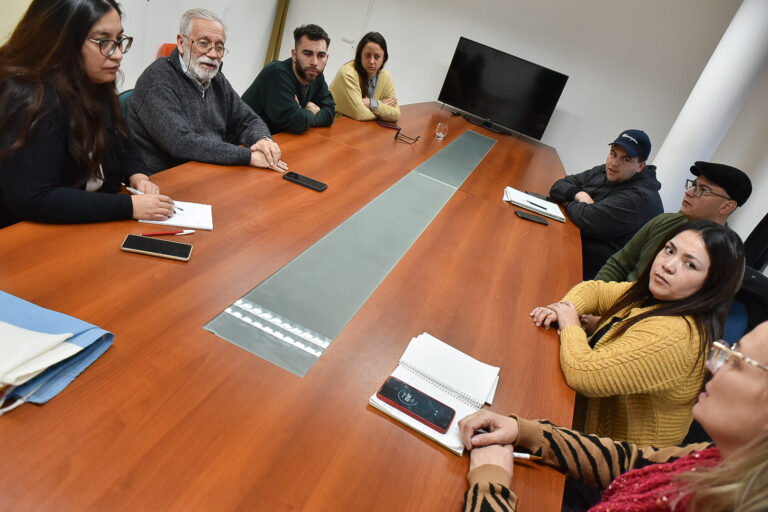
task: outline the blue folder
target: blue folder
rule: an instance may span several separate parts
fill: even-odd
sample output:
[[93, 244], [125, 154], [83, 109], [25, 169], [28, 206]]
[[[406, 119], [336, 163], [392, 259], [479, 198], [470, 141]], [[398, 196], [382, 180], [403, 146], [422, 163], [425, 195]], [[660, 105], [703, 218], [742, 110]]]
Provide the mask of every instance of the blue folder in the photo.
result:
[[66, 341], [81, 349], [74, 355], [52, 366], [32, 379], [16, 387], [11, 393], [7, 401], [23, 398], [28, 402], [40, 404], [45, 403], [59, 393], [112, 345], [114, 337], [112, 333], [91, 324], [64, 314], [43, 308], [2, 291], [0, 291], [0, 320], [25, 329], [51, 334], [73, 333], [72, 337]]

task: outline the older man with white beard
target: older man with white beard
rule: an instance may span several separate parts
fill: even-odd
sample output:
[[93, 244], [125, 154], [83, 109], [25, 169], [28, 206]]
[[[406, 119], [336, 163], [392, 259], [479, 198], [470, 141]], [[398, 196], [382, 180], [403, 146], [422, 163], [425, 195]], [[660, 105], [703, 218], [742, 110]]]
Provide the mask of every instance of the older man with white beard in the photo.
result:
[[282, 160], [280, 148], [272, 139], [268, 127], [252, 109], [242, 101], [220, 70], [222, 59], [226, 53], [226, 29], [221, 19], [212, 12], [202, 9], [190, 9], [182, 15], [176, 49], [167, 57], [158, 59], [145, 69], [128, 101], [128, 123], [136, 144], [143, 156], [148, 172], [158, 172], [191, 160], [224, 165], [248, 165], [282, 172], [288, 168]]

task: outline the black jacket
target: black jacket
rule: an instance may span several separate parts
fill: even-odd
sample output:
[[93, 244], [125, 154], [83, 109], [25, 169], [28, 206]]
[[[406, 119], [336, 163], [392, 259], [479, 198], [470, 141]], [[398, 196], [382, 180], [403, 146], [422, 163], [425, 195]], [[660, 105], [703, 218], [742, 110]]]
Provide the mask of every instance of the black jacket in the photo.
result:
[[[599, 270], [611, 255], [623, 247], [636, 232], [648, 221], [664, 211], [659, 192], [661, 185], [656, 178], [656, 166], [648, 165], [641, 171], [628, 180], [620, 183], [611, 183], [606, 176], [606, 165], [604, 164], [578, 174], [570, 175], [555, 182], [549, 193], [550, 197], [558, 203], [566, 203], [566, 214], [581, 230], [584, 279], [591, 279]], [[574, 201], [574, 197], [580, 190], [589, 194], [595, 202], [591, 204]]]

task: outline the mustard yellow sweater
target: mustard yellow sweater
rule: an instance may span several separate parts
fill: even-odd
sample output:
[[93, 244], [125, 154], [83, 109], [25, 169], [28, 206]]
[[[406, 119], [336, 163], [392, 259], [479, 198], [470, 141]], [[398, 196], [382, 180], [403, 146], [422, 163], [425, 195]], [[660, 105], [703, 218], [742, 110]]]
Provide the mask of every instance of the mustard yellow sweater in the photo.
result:
[[[699, 334], [690, 318], [661, 316], [642, 320], [619, 337], [613, 335], [622, 322], [615, 323], [594, 347], [590, 349], [585, 332], [578, 326], [567, 327], [561, 331], [560, 361], [567, 383], [578, 392], [588, 398], [584, 432], [644, 445], [665, 446], [679, 444], [685, 436], [692, 420], [691, 409], [696, 401], [706, 374], [705, 365], [706, 355], [698, 358]], [[600, 315], [608, 309], [632, 283], [587, 281], [574, 286], [563, 299], [574, 304], [579, 313]], [[656, 306], [642, 308], [632, 307], [619, 313], [618, 317], [634, 317]]]
[[354, 61], [350, 61], [341, 67], [329, 88], [336, 104], [336, 116], [345, 115], [359, 121], [365, 121], [379, 119], [394, 122], [399, 120], [400, 116], [399, 106], [392, 107], [379, 100], [396, 96], [395, 90], [391, 76], [387, 70], [383, 69], [379, 71], [374, 97], [378, 102], [378, 106], [375, 112], [366, 107], [363, 103], [359, 79], [354, 67]]

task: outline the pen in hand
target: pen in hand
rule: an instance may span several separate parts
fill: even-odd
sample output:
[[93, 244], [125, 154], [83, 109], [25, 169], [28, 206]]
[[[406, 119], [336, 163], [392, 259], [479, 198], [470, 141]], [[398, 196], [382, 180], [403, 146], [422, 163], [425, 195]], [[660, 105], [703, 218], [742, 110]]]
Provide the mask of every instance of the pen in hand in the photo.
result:
[[[137, 195], [144, 195], [144, 192], [142, 192], [134, 188], [127, 186], [126, 185], [126, 190], [132, 194]], [[183, 211], [185, 211], [180, 207], [179, 207], [174, 204], [174, 214], [176, 210]]]

